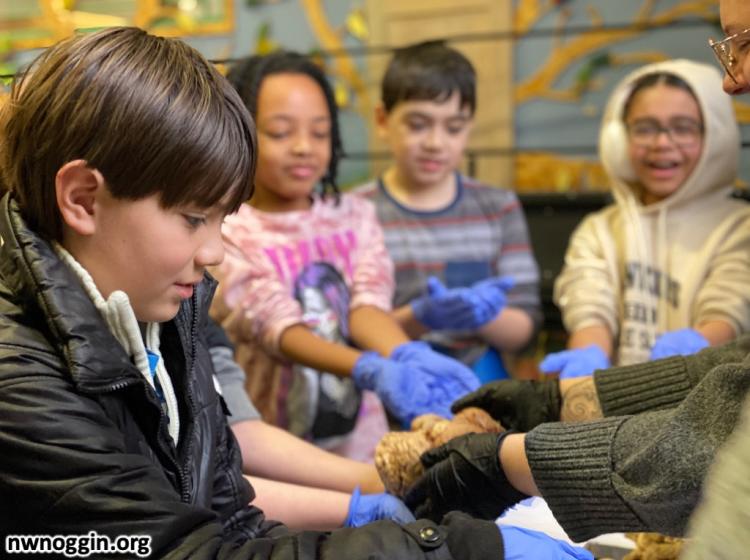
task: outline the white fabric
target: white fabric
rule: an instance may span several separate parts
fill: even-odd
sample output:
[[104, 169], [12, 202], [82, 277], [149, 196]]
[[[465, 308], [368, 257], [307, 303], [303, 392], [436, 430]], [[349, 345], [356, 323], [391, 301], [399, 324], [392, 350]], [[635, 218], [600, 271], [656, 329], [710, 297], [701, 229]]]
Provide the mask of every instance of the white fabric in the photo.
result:
[[[730, 98], [722, 91], [720, 74], [711, 66], [685, 60], [674, 60], [646, 66], [630, 74], [617, 86], [607, 106], [600, 134], [600, 158], [609, 175], [616, 203], [586, 218], [573, 234], [565, 258], [565, 265], [555, 284], [555, 300], [562, 312], [565, 328], [571, 333], [593, 325], [607, 326], [614, 335], [616, 352], [612, 363], [623, 365], [647, 360], [656, 337], [666, 331], [695, 326], [709, 320], [724, 320], [739, 334], [750, 328], [750, 204], [729, 198], [736, 177], [739, 148], [739, 132]], [[679, 76], [690, 85], [698, 100], [705, 127], [703, 151], [692, 174], [676, 192], [660, 202], [644, 206], [634, 192], [633, 172], [627, 154], [627, 139], [622, 121], [622, 112], [634, 81], [643, 74], [662, 71]], [[654, 289], [654, 283], [659, 285], [660, 295]]]
[[173, 386], [159, 350], [161, 324], [148, 322], [145, 326], [145, 344], [135, 315], [126, 293], [118, 290], [111, 293], [108, 299], [104, 300], [91, 276], [71, 254], [56, 242], [53, 247], [58, 255], [78, 276], [85, 290], [103, 317], [113, 335], [120, 343], [135, 365], [150, 385], [155, 389], [155, 383], [150, 370], [146, 348], [159, 357], [155, 372], [160, 384], [165, 399], [169, 421], [169, 434], [177, 445], [180, 425], [178, 406]]
[[610, 533], [601, 535], [582, 543], [573, 542], [555, 518], [546, 501], [540, 497], [531, 497], [506, 510], [496, 521], [497, 526], [514, 526], [542, 532], [553, 538], [591, 549], [593, 545], [605, 546], [621, 551], [623, 556], [628, 551], [635, 549], [635, 542], [626, 537], [623, 533]]

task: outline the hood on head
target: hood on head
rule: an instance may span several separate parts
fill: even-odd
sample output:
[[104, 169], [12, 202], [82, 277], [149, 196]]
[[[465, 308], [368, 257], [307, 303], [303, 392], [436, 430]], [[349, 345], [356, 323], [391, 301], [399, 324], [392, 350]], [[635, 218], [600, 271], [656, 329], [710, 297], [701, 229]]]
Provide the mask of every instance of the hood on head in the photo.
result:
[[[635, 197], [630, 185], [636, 178], [629, 158], [627, 135], [623, 119], [623, 109], [636, 80], [646, 74], [665, 72], [677, 76], [689, 84], [698, 101], [704, 123], [703, 149], [695, 168], [680, 189], [664, 200], [652, 206], [657, 208], [666, 205], [672, 205], [695, 197], [701, 194], [727, 187], [733, 184], [737, 176], [740, 136], [731, 98], [722, 90], [722, 76], [714, 66], [684, 59], [678, 59], [646, 65], [630, 73], [616, 87], [610, 97], [605, 110], [599, 135], [599, 154], [603, 165], [609, 176], [614, 195], [619, 200]], [[640, 206], [640, 200], [635, 203]]]

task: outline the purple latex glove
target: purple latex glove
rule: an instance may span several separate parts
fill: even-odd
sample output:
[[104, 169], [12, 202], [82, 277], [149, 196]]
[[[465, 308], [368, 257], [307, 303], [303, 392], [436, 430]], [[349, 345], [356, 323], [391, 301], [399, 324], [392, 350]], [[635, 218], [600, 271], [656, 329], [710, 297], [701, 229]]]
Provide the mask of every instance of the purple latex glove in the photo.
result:
[[556, 539], [544, 533], [524, 528], [506, 525], [498, 526], [503, 539], [504, 555], [502, 560], [530, 560], [534, 559], [555, 560], [594, 560], [592, 553], [584, 549]]
[[413, 514], [398, 498], [386, 493], [362, 495], [359, 487], [356, 487], [352, 495], [347, 516], [344, 523], [344, 527], [359, 527], [377, 520], [391, 520], [399, 524], [405, 524], [415, 521]]
[[658, 337], [651, 351], [650, 359], [653, 360], [679, 355], [688, 355], [693, 354], [709, 346], [709, 342], [696, 330], [689, 328], [666, 332]]
[[415, 318], [423, 324], [433, 330], [475, 330], [493, 320], [505, 306], [507, 301], [506, 293], [515, 285], [513, 277], [493, 277], [478, 282], [470, 287], [446, 288], [436, 276], [428, 278], [427, 287], [428, 293], [412, 301], [411, 306]]
[[604, 351], [598, 346], [594, 344], [583, 348], [573, 349], [550, 354], [543, 359], [539, 367], [543, 373], [551, 373], [560, 372], [560, 379], [566, 379], [592, 375], [596, 369], [605, 369], [611, 366], [610, 361]]

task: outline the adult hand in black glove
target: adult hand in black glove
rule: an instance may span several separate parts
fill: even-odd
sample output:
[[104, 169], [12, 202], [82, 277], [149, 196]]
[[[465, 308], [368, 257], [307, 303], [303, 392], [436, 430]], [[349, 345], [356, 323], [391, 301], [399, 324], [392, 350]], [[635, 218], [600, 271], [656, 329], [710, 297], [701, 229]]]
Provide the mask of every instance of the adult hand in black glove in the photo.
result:
[[560, 417], [561, 403], [561, 394], [558, 380], [531, 381], [511, 380], [490, 382], [454, 402], [451, 408], [454, 414], [467, 407], [477, 407], [485, 410], [506, 429], [523, 432], [527, 432], [542, 423], [547, 422], [558, 421]]
[[424, 453], [421, 458], [426, 471], [409, 492], [404, 500], [418, 518], [428, 518], [438, 523], [448, 511], [459, 510], [482, 519], [495, 519], [507, 508], [529, 496], [515, 489], [508, 481], [499, 461], [499, 451], [504, 439], [511, 431], [500, 434], [468, 434], [455, 438], [444, 445]]

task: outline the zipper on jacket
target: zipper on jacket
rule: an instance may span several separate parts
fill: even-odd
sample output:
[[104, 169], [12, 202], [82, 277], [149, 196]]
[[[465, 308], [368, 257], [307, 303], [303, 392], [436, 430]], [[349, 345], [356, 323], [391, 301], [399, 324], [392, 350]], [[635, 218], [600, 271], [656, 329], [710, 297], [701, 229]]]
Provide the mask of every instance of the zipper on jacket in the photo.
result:
[[[193, 437], [195, 429], [195, 403], [191, 388], [194, 380], [197, 342], [198, 318], [198, 302], [196, 290], [192, 296], [192, 313], [190, 333], [190, 350], [189, 363], [187, 368], [187, 375], [185, 379], [185, 393], [187, 402], [190, 409], [191, 421], [184, 436], [187, 441], [184, 456], [188, 460], [191, 456], [193, 445]], [[183, 485], [183, 501], [189, 502], [190, 498], [190, 493], [195, 491], [195, 488], [186, 489]], [[189, 479], [188, 464], [182, 464], [180, 468], [182, 473], [183, 479]]]
[[138, 382], [134, 380], [126, 380], [119, 382], [115, 383], [107, 387], [102, 391], [96, 391], [105, 393], [114, 392], [118, 391]]
[[[158, 443], [165, 455], [169, 460], [177, 474], [182, 503], [189, 503], [190, 499], [189, 492], [186, 491], [186, 474], [179, 463], [178, 450], [172, 439], [166, 426], [169, 420], [161, 405], [158, 401], [152, 388], [148, 385], [144, 384], [144, 391], [153, 404], [158, 407], [160, 413], [156, 436]], [[162, 436], [165, 431], [168, 437]]]
[[171, 437], [166, 442], [162, 435], [162, 426], [166, 426], [168, 420], [166, 414], [160, 404], [152, 388], [142, 380], [128, 379], [111, 385], [103, 390], [93, 393], [112, 393], [138, 383], [142, 385], [147, 401], [159, 410], [159, 422], [157, 426], [157, 430], [156, 439], [160, 447], [162, 452], [172, 465], [174, 471], [178, 476], [178, 480], [181, 491], [181, 500], [185, 503], [189, 503], [189, 493], [185, 491], [186, 483], [185, 485], [186, 474], [178, 462], [177, 457], [177, 450], [175, 445], [171, 442]]

